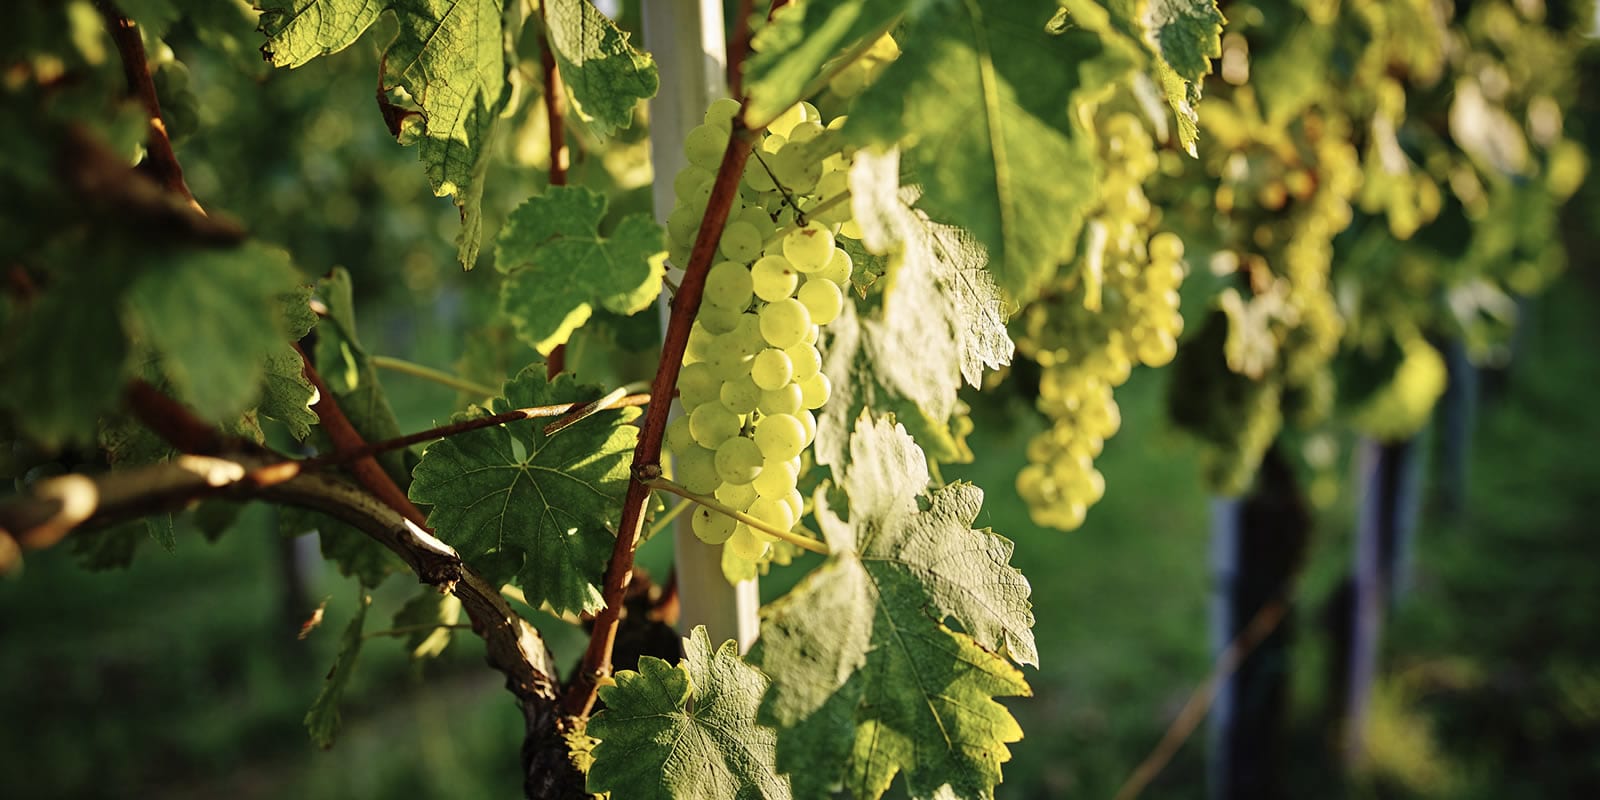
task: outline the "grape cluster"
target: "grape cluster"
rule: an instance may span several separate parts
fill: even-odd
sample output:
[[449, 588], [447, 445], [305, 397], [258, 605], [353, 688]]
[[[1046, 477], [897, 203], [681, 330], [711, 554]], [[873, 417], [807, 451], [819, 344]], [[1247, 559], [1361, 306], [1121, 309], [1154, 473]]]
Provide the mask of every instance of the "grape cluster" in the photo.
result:
[[[840, 315], [853, 266], [848, 253], [835, 246], [835, 234], [852, 229], [848, 202], [837, 202], [846, 190], [847, 159], [837, 149], [830, 153], [818, 112], [804, 102], [789, 110], [770, 126], [743, 174], [738, 198], [720, 239], [718, 259], [709, 270], [679, 377], [678, 394], [685, 414], [669, 424], [665, 442], [675, 458], [675, 479], [692, 492], [708, 495], [779, 530], [791, 530], [803, 514], [803, 499], [796, 487], [802, 465], [801, 454], [816, 436], [815, 411], [827, 402], [832, 391], [817, 345], [819, 329]], [[695, 237], [738, 103], [719, 99], [685, 143], [690, 163], [675, 178], [678, 202], [668, 221], [672, 257], [682, 264]], [[748, 578], [778, 539], [703, 505], [693, 514], [693, 532], [706, 543], [725, 544], [723, 566], [730, 579]]]
[[1037, 407], [1051, 422], [1050, 428], [1031, 439], [1028, 449], [1029, 464], [1018, 474], [1017, 486], [1036, 523], [1070, 531], [1082, 524], [1088, 508], [1103, 496], [1105, 481], [1092, 462], [1121, 423], [1112, 391], [1127, 379], [1135, 362], [1158, 368], [1172, 361], [1183, 326], [1177, 290], [1185, 275], [1182, 241], [1169, 231], [1150, 235], [1156, 220], [1142, 187], [1159, 165], [1153, 141], [1135, 116], [1120, 112], [1106, 120], [1102, 149], [1108, 171], [1100, 187], [1098, 204], [1082, 238], [1077, 271], [1025, 310], [1019, 349], [1042, 367]]

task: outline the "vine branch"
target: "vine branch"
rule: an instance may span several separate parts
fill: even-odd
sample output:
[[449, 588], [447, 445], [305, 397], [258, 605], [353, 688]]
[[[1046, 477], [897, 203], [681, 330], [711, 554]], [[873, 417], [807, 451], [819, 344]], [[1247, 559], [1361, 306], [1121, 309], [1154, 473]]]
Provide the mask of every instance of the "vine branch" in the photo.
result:
[[146, 143], [147, 163], [151, 171], [169, 191], [182, 197], [197, 211], [204, 212], [189, 190], [172, 146], [160, 108], [140, 30], [135, 22], [123, 14], [111, 0], [96, 0], [96, 4], [118, 49], [129, 90], [138, 98], [148, 117], [149, 135]]
[[[578, 672], [573, 675], [562, 701], [565, 712], [574, 717], [586, 716], [592, 708], [599, 683], [610, 671], [617, 626], [633, 569], [634, 550], [640, 537], [651, 488], [645, 482], [660, 476], [661, 448], [671, 406], [669, 402], [651, 403], [644, 418], [632, 465], [632, 477], [624, 501], [617, 539], [606, 571], [602, 591], [605, 604], [596, 619]], [[673, 298], [658, 369], [651, 387], [651, 396], [665, 398], [673, 396], [691, 327], [699, 308], [705, 281], [752, 149], [754, 132], [743, 124], [742, 115], [733, 116], [730, 135], [680, 287]]]
[[[540, 3], [539, 10], [541, 28], [544, 35], [541, 44], [541, 71], [543, 79], [543, 104], [547, 124], [550, 159], [548, 181], [550, 186], [563, 186], [567, 184], [568, 152], [565, 140], [561, 81], [554, 57], [554, 49], [549, 39], [549, 27], [546, 21], [546, 3]], [[546, 367], [547, 377], [552, 380], [566, 369], [566, 345], [562, 343], [553, 348], [547, 358]]]

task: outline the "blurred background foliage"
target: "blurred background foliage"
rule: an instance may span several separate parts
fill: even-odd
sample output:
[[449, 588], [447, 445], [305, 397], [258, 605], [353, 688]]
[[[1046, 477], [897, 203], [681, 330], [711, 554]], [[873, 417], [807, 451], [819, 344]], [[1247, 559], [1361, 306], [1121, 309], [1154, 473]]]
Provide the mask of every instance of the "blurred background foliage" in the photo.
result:
[[[357, 601], [357, 586], [318, 559], [314, 542], [279, 539], [273, 509], [251, 506], [233, 534], [209, 544], [182, 518], [175, 553], [150, 547], [129, 570], [89, 574], [64, 547], [30, 556], [23, 575], [0, 585], [0, 797], [506, 797], [518, 793], [519, 715], [474, 641], [463, 637], [439, 659], [415, 667], [394, 638], [370, 643], [344, 707], [345, 728], [332, 752], [318, 752], [300, 724]], [[1600, 422], [1590, 396], [1600, 385], [1600, 282], [1594, 228], [1600, 188], [1591, 177], [1563, 218], [1572, 264], [1545, 299], [1525, 306], [1510, 364], [1488, 380], [1461, 510], [1429, 505], [1419, 531], [1414, 586], [1390, 627], [1370, 728], [1373, 758], [1354, 776], [1341, 773], [1332, 740], [1325, 610], [1349, 564], [1355, 502], [1348, 479], [1322, 493], [1310, 563], [1296, 602], [1294, 753], [1297, 797], [1582, 797], [1600, 790], [1600, 608], [1594, 566], [1600, 559], [1591, 511], [1600, 500]], [[1164, 419], [1167, 373], [1138, 372], [1120, 394], [1124, 426], [1097, 463], [1111, 489], [1081, 530], [1068, 535], [1035, 527], [1012, 486], [1028, 440], [1045, 425], [1022, 397], [971, 394], [974, 464], [947, 467], [944, 478], [972, 480], [988, 492], [980, 522], [1013, 539], [1033, 585], [1043, 668], [1030, 676], [1036, 697], [1010, 703], [1024, 730], [999, 797], [1110, 797], [1158, 738], [1209, 667], [1209, 503], [1196, 448]], [[291, 248], [308, 279], [341, 265], [352, 272], [368, 348], [484, 380], [534, 359], [508, 336], [463, 340], [461, 331], [495, 313], [490, 276], [455, 266], [456, 209], [430, 193], [411, 151], [397, 146], [381, 124], [373, 95], [381, 30], [358, 45], [293, 72], [272, 72], [261, 61], [247, 3], [218, 0], [204, 25], [173, 22], [157, 76], [193, 194], [243, 222], [257, 237]], [[601, 319], [575, 338], [568, 357], [585, 379], [608, 383], [647, 374], [653, 318]], [[514, 116], [485, 194], [486, 230], [543, 184], [548, 157], [540, 113]], [[577, 147], [572, 180], [608, 193], [612, 218], [648, 208], [648, 171], [639, 125], [601, 158], [594, 147]], [[454, 406], [454, 391], [398, 374], [385, 379], [405, 430], [442, 422]], [[1148, 789], [1150, 797], [1205, 797], [1204, 729]], [[1579, 57], [1583, 91], [1567, 126], [1593, 154], [1600, 129], [1600, 52], [1592, 46]], [[577, 660], [582, 634], [554, 621], [545, 631], [561, 665]], [[373, 620], [386, 620], [415, 590], [394, 579], [375, 594]], [[671, 550], [664, 536], [645, 545], [640, 563], [664, 576]], [[763, 595], [780, 595], [809, 563], [765, 580]], [[537, 50], [524, 47], [527, 91], [537, 93]], [[302, 641], [295, 633], [322, 602], [327, 620]], [[622, 4], [625, 26], [638, 4]]]

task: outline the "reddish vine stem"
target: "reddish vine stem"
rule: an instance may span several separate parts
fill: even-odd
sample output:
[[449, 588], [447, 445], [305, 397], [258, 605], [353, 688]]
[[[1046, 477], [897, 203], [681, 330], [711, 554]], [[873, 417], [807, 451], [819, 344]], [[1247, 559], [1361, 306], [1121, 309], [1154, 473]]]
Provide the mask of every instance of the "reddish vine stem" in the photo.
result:
[[735, 97], [742, 96], [742, 75], [744, 62], [748, 56], [752, 32], [749, 19], [753, 13], [754, 0], [739, 0], [735, 15], [734, 28], [727, 47], [728, 60], [727, 69], [727, 81], [731, 95]]
[[[547, 123], [550, 160], [548, 181], [550, 186], [563, 186], [567, 184], [568, 154], [565, 138], [561, 80], [555, 61], [553, 48], [549, 40], [549, 28], [547, 24], [542, 26], [545, 34], [541, 49], [541, 69], [544, 83], [543, 104]], [[556, 346], [548, 356], [546, 364], [547, 378], [552, 379], [566, 370], [566, 345], [562, 344]], [[539, 9], [542, 24], [544, 22], [545, 4], [541, 3]]]
[[[650, 491], [645, 482], [659, 476], [661, 449], [671, 404], [663, 401], [649, 405], [632, 462], [632, 477], [625, 498], [616, 542], [605, 575], [602, 594], [606, 605], [597, 616], [581, 665], [563, 697], [563, 709], [570, 716], [586, 716], [593, 706], [600, 680], [609, 674], [617, 626], [633, 570], [634, 550], [641, 532]], [[676, 385], [689, 334], [700, 305], [706, 276], [714, 257], [752, 147], [752, 133], [735, 114], [730, 135], [681, 284], [673, 299], [659, 365], [650, 390], [653, 397], [671, 397]]]
[[120, 11], [111, 0], [97, 0], [97, 5], [118, 48], [129, 91], [136, 95], [148, 115], [149, 135], [146, 143], [147, 161], [151, 170], [168, 190], [182, 197], [196, 210], [204, 213], [186, 185], [181, 167], [174, 152], [160, 109], [159, 99], [150, 73], [148, 59], [137, 24]]
[[237, 443], [228, 442], [216, 429], [197, 418], [185, 407], [144, 380], [136, 378], [130, 381], [125, 390], [125, 399], [133, 413], [149, 428], [179, 451], [192, 454], [215, 455]]
[[[302, 358], [303, 374], [318, 392], [318, 400], [312, 407], [334, 447], [335, 453], [356, 451], [366, 447], [366, 442], [343, 413], [333, 395], [303, 350], [296, 343], [295, 348]], [[348, 462], [346, 466], [358, 483], [384, 503], [421, 528], [427, 531], [426, 518], [370, 454]]]

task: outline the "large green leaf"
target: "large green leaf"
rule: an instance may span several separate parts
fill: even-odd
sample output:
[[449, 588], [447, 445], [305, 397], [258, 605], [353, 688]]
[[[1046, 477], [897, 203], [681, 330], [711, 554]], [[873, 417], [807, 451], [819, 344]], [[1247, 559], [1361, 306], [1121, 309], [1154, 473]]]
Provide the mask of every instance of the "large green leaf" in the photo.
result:
[[[414, 471], [409, 497], [431, 508], [427, 522], [470, 563], [495, 579], [515, 577], [534, 606], [547, 601], [557, 613], [599, 610], [603, 605], [599, 585], [613, 545], [617, 520], [638, 430], [627, 423], [639, 415], [638, 408], [603, 411], [550, 437], [542, 432], [548, 420], [525, 420], [462, 434], [431, 444]], [[605, 392], [598, 387], [579, 385], [566, 375], [547, 383], [542, 364], [527, 368], [505, 386], [505, 395], [492, 401], [493, 413], [526, 407], [595, 400]]]
[[161, 262], [144, 268], [124, 296], [124, 318], [127, 329], [149, 344], [159, 359], [160, 369], [179, 398], [188, 402], [203, 418], [216, 423], [232, 422], [258, 400], [270, 355], [282, 352], [292, 322], [282, 314], [283, 299], [296, 293], [299, 279], [285, 252], [249, 242], [233, 249], [180, 251], [159, 256]]
[[571, 334], [588, 320], [596, 306], [625, 316], [651, 307], [661, 288], [666, 256], [663, 231], [647, 214], [634, 214], [623, 218], [608, 238], [596, 233], [608, 205], [602, 195], [582, 187], [551, 187], [546, 193], [530, 198], [511, 214], [498, 237], [495, 254], [496, 268], [509, 274], [502, 287], [501, 306], [521, 338], [544, 355], [567, 341]]
[[630, 44], [628, 35], [588, 0], [544, 0], [547, 41], [551, 44], [560, 78], [569, 93], [574, 114], [600, 136], [607, 136], [619, 129], [629, 127], [638, 101], [653, 97], [658, 89], [659, 77], [653, 59]]
[[1095, 159], [1092, 138], [1076, 128], [1075, 109], [1081, 102], [1127, 74], [1143, 57], [1131, 45], [1079, 26], [1053, 32], [1046, 29], [1059, 10], [1056, 0], [1013, 0], [1001, 4], [964, 0], [920, 17], [906, 33], [904, 53], [854, 104], [845, 129], [856, 141], [888, 147], [903, 142], [923, 189], [922, 205], [934, 219], [966, 227], [989, 250], [991, 271], [1014, 302], [1026, 302], [1071, 253], [1085, 207], [1095, 197]]
[[618, 672], [615, 685], [602, 687], [599, 694], [606, 707], [588, 723], [587, 734], [598, 739], [586, 787], [592, 792], [609, 792], [613, 800], [640, 798], [694, 798], [698, 800], [739, 800], [746, 797], [782, 800], [791, 796], [788, 778], [777, 773], [775, 762], [776, 730], [756, 723], [757, 711], [769, 681], [761, 672], [742, 661], [732, 640], [713, 650], [704, 626], [699, 626], [684, 641], [685, 659], [676, 667], [650, 655], [641, 657], [638, 671]]
[[47, 447], [94, 441], [99, 417], [116, 406], [126, 377], [129, 348], [117, 311], [119, 289], [89, 276], [69, 278], [8, 319], [0, 334], [0, 403], [13, 414], [20, 432]]
[[[849, 308], [830, 328], [825, 368], [836, 395], [819, 413], [816, 453], [819, 463], [837, 466], [845, 461], [850, 431], [864, 408], [894, 413], [930, 455], [939, 460], [955, 460], [961, 452], [950, 424], [962, 382], [978, 387], [984, 371], [1008, 364], [1014, 349], [1006, 330], [1005, 306], [984, 264], [984, 251], [957, 229], [935, 223], [909, 205], [899, 185], [898, 154], [858, 151], [850, 180], [854, 214], [863, 231], [863, 242], [870, 251], [889, 255], [889, 275], [880, 310], [859, 316]], [[903, 357], [909, 351], [919, 354], [915, 359]]]
[[[762, 719], [780, 726], [779, 766], [793, 774], [799, 796], [816, 796], [842, 780], [859, 796], [878, 797], [901, 771], [914, 797], [932, 797], [947, 784], [960, 797], [987, 797], [1000, 778], [999, 765], [1010, 757], [1006, 744], [1020, 738], [1022, 731], [994, 697], [1028, 694], [1026, 682], [1000, 652], [1028, 664], [1037, 663], [1026, 579], [1008, 564], [1012, 543], [989, 531], [970, 529], [981, 504], [981, 491], [968, 484], [954, 484], [923, 497], [928, 471], [922, 454], [901, 426], [862, 419], [851, 441], [852, 458], [841, 483], [850, 505], [848, 523], [830, 508], [826, 491], [816, 493], [816, 517], [832, 555], [791, 593], [766, 609], [762, 632], [751, 659], [775, 680], [763, 703]], [[954, 618], [966, 633], [956, 633], [941, 623]]]
[[261, 11], [261, 31], [268, 37], [262, 53], [276, 66], [298, 67], [319, 56], [340, 51], [356, 41], [386, 11], [393, 11], [399, 31], [385, 49], [382, 86], [386, 93], [401, 90], [420, 111], [410, 112], [385, 99], [385, 119], [402, 142], [420, 141], [420, 157], [436, 195], [454, 196], [464, 221], [457, 254], [468, 269], [477, 261], [482, 226], [480, 205], [494, 125], [511, 97], [510, 70], [515, 67], [514, 42], [521, 28], [523, 3], [516, 2], [507, 10], [505, 0], [255, 0]]
[[883, 32], [904, 14], [930, 4], [927, 0], [809, 0], [785, 7], [774, 19], [773, 23], [763, 28], [752, 43], [754, 52], [745, 67], [750, 98], [745, 113], [755, 124], [770, 119], [818, 89], [827, 76], [823, 68], [828, 61]]
[[362, 646], [365, 617], [370, 604], [370, 598], [363, 594], [360, 598], [356, 614], [343, 632], [338, 653], [322, 687], [305, 717], [304, 722], [313, 741], [323, 748], [331, 747], [341, 723], [341, 716], [338, 707], [348, 686]]

